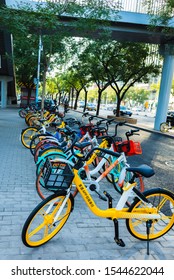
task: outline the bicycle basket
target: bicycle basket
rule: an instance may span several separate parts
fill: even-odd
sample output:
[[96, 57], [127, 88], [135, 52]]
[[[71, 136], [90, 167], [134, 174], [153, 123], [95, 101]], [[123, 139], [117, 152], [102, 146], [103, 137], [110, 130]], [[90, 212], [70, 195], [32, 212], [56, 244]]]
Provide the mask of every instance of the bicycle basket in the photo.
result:
[[68, 163], [66, 163], [62, 161], [50, 161], [48, 158], [43, 166], [42, 177], [44, 181], [44, 187], [49, 190], [51, 191], [55, 191], [59, 190], [64, 189], [64, 190], [69, 188], [72, 182], [74, 177], [74, 173], [73, 173], [71, 168]]
[[86, 124], [88, 125], [84, 125], [80, 127], [81, 134], [84, 135], [87, 133], [85, 132], [91, 132], [91, 128], [93, 127], [93, 124]]
[[116, 151], [120, 153], [123, 152], [124, 152], [126, 156], [130, 156], [135, 155], [142, 154], [142, 150], [141, 145], [139, 142], [135, 142], [131, 140], [127, 140], [125, 141], [124, 141], [120, 143], [116, 143]]

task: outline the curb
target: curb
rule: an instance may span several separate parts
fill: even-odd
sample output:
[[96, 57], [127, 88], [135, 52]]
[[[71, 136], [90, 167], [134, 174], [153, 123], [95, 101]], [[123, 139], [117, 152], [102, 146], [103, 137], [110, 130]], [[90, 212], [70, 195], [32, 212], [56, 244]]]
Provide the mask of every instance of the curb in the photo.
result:
[[[137, 128], [137, 129], [145, 131], [150, 133], [154, 133], [160, 135], [164, 137], [168, 137], [169, 138], [174, 139], [174, 135], [172, 135], [160, 132], [161, 131], [156, 131], [156, 130], [140, 126], [130, 124], [126, 123], [125, 125], [130, 127]], [[85, 112], [77, 111], [79, 110], [70, 109], [70, 110], [80, 114], [82, 114]], [[103, 117], [102, 118], [99, 114], [99, 116], [96, 116], [102, 119], [108, 119]], [[97, 115], [90, 114], [89, 112], [89, 116], [95, 116]]]

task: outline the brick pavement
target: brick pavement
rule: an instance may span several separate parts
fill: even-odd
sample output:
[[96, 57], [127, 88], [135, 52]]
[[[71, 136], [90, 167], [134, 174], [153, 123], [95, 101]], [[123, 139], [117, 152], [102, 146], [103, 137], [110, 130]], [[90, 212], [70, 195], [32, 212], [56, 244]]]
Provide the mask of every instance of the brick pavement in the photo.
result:
[[79, 195], [75, 202], [75, 208], [70, 218], [62, 231], [49, 242], [43, 246], [38, 248], [28, 248], [24, 246], [21, 240], [21, 230], [24, 223], [30, 212], [40, 201], [35, 189], [35, 165], [30, 151], [23, 147], [19, 139], [21, 129], [25, 127], [24, 120], [18, 116], [18, 110], [14, 108], [7, 109], [0, 109], [0, 137], [1, 141], [0, 150], [0, 240], [0, 259], [3, 260], [95, 260], [156, 260], [170, 260], [174, 259], [174, 230], [171, 230], [166, 236], [154, 241], [150, 242], [150, 255], [146, 256], [146, 243], [135, 239], [127, 231], [124, 221], [120, 221], [120, 229], [121, 237], [127, 245], [124, 248], [118, 247], [113, 240], [114, 236], [114, 228], [111, 221], [95, 217], [85, 206]]

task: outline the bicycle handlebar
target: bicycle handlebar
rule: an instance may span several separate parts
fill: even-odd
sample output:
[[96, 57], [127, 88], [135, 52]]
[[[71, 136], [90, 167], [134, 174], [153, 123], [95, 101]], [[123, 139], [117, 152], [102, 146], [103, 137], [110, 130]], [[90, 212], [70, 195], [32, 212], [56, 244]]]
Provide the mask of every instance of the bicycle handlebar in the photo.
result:
[[80, 155], [80, 156], [74, 152], [74, 147], [78, 138], [77, 137], [74, 131], [72, 133], [74, 134], [74, 138], [73, 142], [71, 146], [71, 150], [73, 155], [82, 161], [87, 161], [88, 159], [95, 150], [98, 150], [105, 153], [106, 154], [113, 155], [111, 156], [119, 157], [121, 154], [117, 152], [112, 151], [102, 148], [100, 148], [96, 147], [92, 149], [88, 152], [86, 156], [82, 155], [84, 156]]
[[139, 129], [133, 129], [135, 130], [130, 130], [126, 132], [127, 141], [128, 139], [129, 141], [129, 137], [135, 135], [140, 135], [135, 132], [139, 132]]

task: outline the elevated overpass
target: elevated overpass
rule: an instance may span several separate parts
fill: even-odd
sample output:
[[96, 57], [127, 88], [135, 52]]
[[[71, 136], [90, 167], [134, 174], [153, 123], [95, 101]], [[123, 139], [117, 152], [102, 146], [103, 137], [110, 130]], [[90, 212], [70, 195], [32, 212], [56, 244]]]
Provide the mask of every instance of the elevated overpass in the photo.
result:
[[[112, 10], [107, 20], [110, 24], [108, 28], [111, 32], [112, 38], [118, 41], [123, 41], [140, 42], [159, 45], [160, 53], [164, 56], [159, 98], [157, 111], [155, 123], [155, 129], [158, 130], [161, 122], [165, 121], [169, 100], [174, 68], [174, 36], [172, 33], [172, 29], [168, 34], [164, 34], [162, 31], [163, 26], [159, 25], [155, 32], [149, 29], [150, 23], [150, 17], [147, 13], [146, 9], [143, 5], [144, 0], [112, 0], [118, 2], [122, 5], [123, 8], [119, 10], [117, 15], [117, 11]], [[63, 28], [70, 30], [71, 36], [89, 36], [95, 38], [98, 36], [97, 31], [93, 32], [81, 33], [76, 28], [74, 24], [79, 18], [76, 16], [68, 14], [62, 14], [60, 18]], [[11, 0], [6, 0], [6, 4], [7, 6], [12, 7], [16, 7], [16, 3], [21, 3], [21, 1]], [[154, 0], [154, 13], [158, 8], [162, 4], [163, 0]], [[22, 3], [29, 3], [35, 8], [37, 1], [31, 1], [23, 0]], [[173, 28], [174, 24], [173, 20], [171, 20], [170, 27]], [[101, 24], [100, 28], [106, 28]], [[43, 6], [45, 1], [41, 1]], [[54, 0], [51, 2], [57, 2]], [[0, 0], [1, 2], [5, 0]]]

